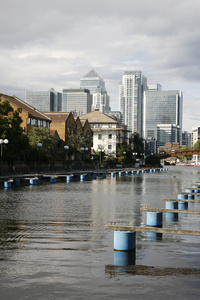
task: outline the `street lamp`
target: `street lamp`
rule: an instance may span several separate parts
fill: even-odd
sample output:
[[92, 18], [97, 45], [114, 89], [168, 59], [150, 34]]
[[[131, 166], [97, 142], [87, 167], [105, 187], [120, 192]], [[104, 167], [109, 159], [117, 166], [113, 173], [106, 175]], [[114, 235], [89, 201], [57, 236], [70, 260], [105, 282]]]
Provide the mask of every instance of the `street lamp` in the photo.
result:
[[8, 139], [0, 139], [1, 149], [1, 175], [3, 175], [3, 144], [8, 144], [9, 140], [8, 142]]
[[136, 161], [136, 157], [138, 153], [136, 152], [131, 153], [134, 155], [134, 161]]
[[69, 148], [69, 146], [67, 145], [65, 145], [64, 148], [66, 151], [66, 170], [67, 168], [67, 160], [68, 158], [67, 151]]
[[81, 151], [84, 152], [82, 154], [82, 158], [85, 164], [85, 156], [84, 151], [87, 152], [88, 151], [88, 147], [81, 147]]
[[38, 173], [40, 173], [40, 148], [42, 147], [42, 143], [37, 143], [37, 146], [39, 150], [39, 162], [38, 169]]

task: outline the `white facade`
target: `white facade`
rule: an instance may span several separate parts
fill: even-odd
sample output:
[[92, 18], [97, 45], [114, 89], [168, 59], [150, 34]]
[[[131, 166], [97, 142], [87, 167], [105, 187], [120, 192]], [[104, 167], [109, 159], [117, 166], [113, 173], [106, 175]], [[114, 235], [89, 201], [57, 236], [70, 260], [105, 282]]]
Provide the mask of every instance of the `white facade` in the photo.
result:
[[122, 141], [126, 140], [127, 132], [126, 126], [125, 126], [120, 122], [113, 119], [104, 114], [99, 111], [96, 111], [89, 113], [80, 117], [80, 120], [84, 120], [87, 119], [90, 125], [91, 129], [93, 133], [93, 145], [92, 149], [94, 153], [98, 151], [100, 149], [104, 151], [106, 155], [111, 155], [116, 156], [116, 154], [117, 144], [122, 142]]

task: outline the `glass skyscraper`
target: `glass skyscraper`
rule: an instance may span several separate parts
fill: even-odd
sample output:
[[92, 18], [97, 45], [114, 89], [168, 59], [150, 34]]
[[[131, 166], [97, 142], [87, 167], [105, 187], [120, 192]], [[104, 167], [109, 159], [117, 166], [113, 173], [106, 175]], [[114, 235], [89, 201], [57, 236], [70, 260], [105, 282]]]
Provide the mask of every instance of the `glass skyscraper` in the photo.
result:
[[93, 96], [92, 105], [92, 111], [96, 110], [97, 109], [103, 113], [109, 113], [110, 109], [109, 105], [110, 99], [110, 98], [107, 93], [105, 86], [105, 81], [93, 70], [92, 70], [84, 76], [80, 81], [80, 88], [82, 88], [89, 89], [90, 92]]
[[[181, 144], [182, 140], [182, 104], [183, 98], [181, 90], [175, 90], [171, 91], [144, 91], [144, 110], [143, 117], [144, 115], [143, 124], [143, 137], [146, 139], [155, 138], [159, 145], [162, 135], [162, 143], [168, 142], [167, 138], [165, 142], [164, 136], [164, 131], [166, 127], [166, 124], [170, 125], [166, 131], [171, 132], [171, 142], [177, 142]], [[166, 133], [165, 137], [169, 137]], [[158, 132], [158, 127], [159, 129], [159, 135]], [[156, 126], [159, 124], [159, 127]]]
[[62, 98], [63, 99], [62, 104], [62, 111], [64, 111], [68, 112], [72, 111], [76, 113], [76, 115], [80, 116], [89, 112], [91, 112], [92, 99], [92, 95], [91, 95], [89, 90], [87, 89], [63, 89]]
[[61, 111], [62, 107], [62, 94], [57, 92], [56, 93], [54, 89], [50, 89], [49, 91], [27, 91], [26, 94], [26, 102], [37, 109], [42, 112], [53, 111]]
[[142, 131], [143, 109], [143, 93], [147, 88], [147, 82], [146, 77], [143, 76], [141, 71], [125, 71], [119, 86], [119, 109], [122, 114], [122, 118], [123, 122], [128, 128], [132, 133], [138, 132], [141, 137]]

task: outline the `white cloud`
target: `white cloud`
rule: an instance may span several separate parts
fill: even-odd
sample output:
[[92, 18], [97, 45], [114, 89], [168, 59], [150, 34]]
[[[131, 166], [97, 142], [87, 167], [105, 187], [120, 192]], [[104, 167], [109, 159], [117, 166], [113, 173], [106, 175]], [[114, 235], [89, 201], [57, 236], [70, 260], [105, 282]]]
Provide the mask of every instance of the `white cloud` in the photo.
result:
[[111, 105], [112, 109], [118, 109], [118, 84], [125, 70], [140, 69], [150, 82], [158, 82], [163, 85], [163, 89], [182, 89], [184, 97], [184, 129], [190, 131], [195, 117], [198, 122], [200, 94], [199, 80], [200, 76], [200, 68], [199, 53], [200, 45], [199, 28], [200, 22], [199, 18], [200, 2], [196, 0], [144, 0], [140, 1], [132, 0], [105, 0], [99, 1], [87, 0], [83, 1], [77, 0], [70, 1], [62, 0], [0, 0], [0, 92], [11, 94], [15, 91], [18, 96], [24, 99], [26, 90], [44, 90], [53, 87], [58, 91], [68, 87], [78, 87], [81, 78], [93, 68], [105, 79], [107, 90], [111, 97]]

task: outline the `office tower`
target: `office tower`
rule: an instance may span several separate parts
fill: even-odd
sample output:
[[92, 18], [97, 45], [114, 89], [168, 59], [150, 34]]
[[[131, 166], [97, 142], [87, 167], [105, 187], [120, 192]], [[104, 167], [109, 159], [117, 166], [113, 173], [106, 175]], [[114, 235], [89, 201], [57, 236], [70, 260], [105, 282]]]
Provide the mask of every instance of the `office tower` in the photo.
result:
[[184, 146], [188, 146], [186, 147], [191, 148], [191, 142], [192, 134], [187, 132], [188, 131], [184, 131], [183, 133], [182, 131], [182, 145]]
[[128, 128], [132, 133], [137, 132], [140, 136], [142, 135], [143, 103], [143, 91], [147, 90], [147, 79], [143, 76], [141, 71], [125, 71], [119, 86], [119, 109], [122, 114], [122, 118], [123, 122]]
[[39, 110], [43, 112], [48, 111], [61, 111], [62, 103], [62, 94], [57, 92], [56, 93], [54, 89], [50, 89], [49, 91], [27, 91], [26, 94], [26, 102]]
[[[144, 91], [144, 106], [143, 135], [144, 139], [156, 139], [158, 144], [160, 145], [161, 137], [162, 136], [162, 144], [168, 142], [167, 137], [169, 134], [169, 130], [172, 130], [172, 138], [171, 142], [178, 142], [181, 146], [182, 140], [182, 104], [183, 98], [181, 90], [176, 90], [172, 91]], [[166, 128], [166, 132], [165, 139], [163, 134], [164, 128]], [[162, 128], [162, 135], [161, 131], [157, 132]]]
[[89, 89], [91, 94], [93, 95], [92, 107], [92, 111], [96, 110], [97, 109], [103, 113], [109, 113], [110, 109], [109, 105], [110, 99], [110, 98], [107, 93], [105, 86], [105, 81], [93, 70], [92, 70], [84, 76], [80, 81], [80, 88], [82, 88]]
[[81, 88], [82, 89], [63, 89], [62, 98], [62, 111], [66, 111], [68, 112], [72, 111], [76, 113], [77, 116], [79, 116], [87, 113], [91, 111], [92, 99], [92, 95], [91, 95], [89, 90]]

